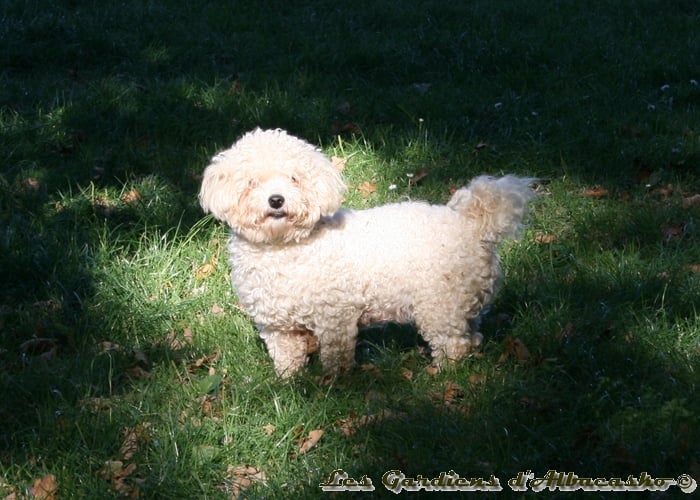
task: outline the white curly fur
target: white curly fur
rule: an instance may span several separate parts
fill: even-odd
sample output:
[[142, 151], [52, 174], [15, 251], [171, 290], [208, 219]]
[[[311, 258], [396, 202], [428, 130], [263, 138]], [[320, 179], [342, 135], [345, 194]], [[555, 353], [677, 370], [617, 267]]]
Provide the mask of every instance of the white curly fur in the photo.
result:
[[253, 319], [280, 376], [290, 376], [304, 366], [309, 354], [317, 350], [325, 370], [333, 374], [353, 366], [358, 326], [387, 321], [413, 322], [430, 346], [435, 363], [457, 359], [482, 342], [482, 335], [475, 330], [480, 312], [492, 301], [502, 276], [496, 245], [503, 239], [517, 234], [533, 193], [528, 186], [533, 179], [508, 176], [497, 178], [482, 176], [455, 192], [447, 205], [433, 205], [422, 202], [402, 202], [359, 211], [339, 210], [345, 186], [339, 173], [322, 152], [281, 130], [255, 130], [245, 135], [228, 150], [216, 156], [205, 171], [199, 199], [203, 208], [232, 228], [230, 243], [232, 280], [242, 306]]

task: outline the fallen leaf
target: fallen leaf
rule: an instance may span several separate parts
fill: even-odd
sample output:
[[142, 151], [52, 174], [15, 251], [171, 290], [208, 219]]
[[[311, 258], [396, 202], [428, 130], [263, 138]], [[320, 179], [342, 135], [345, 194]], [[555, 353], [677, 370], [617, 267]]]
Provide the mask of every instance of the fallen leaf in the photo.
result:
[[348, 418], [338, 420], [336, 423], [346, 437], [352, 435], [360, 428], [367, 425], [383, 421], [388, 419], [405, 417], [407, 415], [402, 412], [395, 412], [388, 409], [384, 409], [375, 414], [363, 415], [358, 418], [354, 412], [351, 412]]
[[171, 331], [167, 333], [165, 339], [163, 339], [163, 343], [170, 349], [174, 351], [182, 350], [193, 343], [193, 334], [191, 328], [185, 328], [183, 331], [183, 339], [179, 338], [179, 335], [175, 331]]
[[202, 280], [210, 276], [215, 272], [216, 268], [216, 264], [208, 262], [204, 264], [197, 269], [195, 273], [195, 280]]
[[447, 406], [451, 405], [455, 399], [462, 399], [464, 396], [464, 390], [458, 385], [450, 381], [447, 385], [442, 397], [442, 402]]
[[108, 341], [105, 341], [98, 343], [97, 347], [98, 351], [103, 353], [108, 352], [115, 351], [117, 352], [122, 351], [122, 347], [118, 344]]
[[550, 234], [537, 234], [534, 239], [535, 243], [546, 244], [550, 244], [555, 242], [558, 240], [557, 236]]
[[488, 143], [484, 142], [485, 141], [481, 141], [475, 145], [472, 151], [472, 154], [477, 155], [483, 150], [488, 147]]
[[298, 451], [294, 456], [294, 457], [305, 454], [315, 447], [325, 432], [321, 429], [315, 429], [310, 431], [308, 435], [301, 443], [301, 445]]
[[79, 400], [77, 405], [82, 409], [86, 409], [92, 411], [96, 411], [101, 410], [108, 409], [112, 408], [113, 402], [110, 398], [92, 397]]
[[413, 173], [409, 175], [409, 179], [408, 184], [410, 186], [415, 186], [426, 177], [429, 175], [429, 171], [424, 168], [420, 168]]
[[270, 423], [263, 426], [263, 429], [266, 435], [272, 435], [275, 431], [276, 430], [276, 426]]
[[146, 423], [144, 424], [140, 424], [134, 427], [128, 427], [123, 429], [122, 432], [123, 440], [120, 449], [120, 455], [123, 461], [129, 461], [138, 451], [141, 443], [148, 441], [150, 438], [150, 423]]
[[266, 484], [266, 475], [259, 469], [249, 465], [242, 465], [238, 466], [228, 466], [225, 474], [224, 489], [226, 493], [230, 495], [232, 499], [238, 499], [244, 491], [250, 488], [254, 483], [259, 482]]
[[342, 157], [334, 156], [331, 157], [331, 162], [333, 166], [337, 171], [342, 172], [345, 168], [347, 163], [347, 159]]
[[683, 234], [684, 229], [684, 225], [676, 224], [667, 224], [662, 226], [661, 230], [665, 241], [668, 242], [679, 239]]
[[34, 178], [28, 178], [23, 181], [22, 186], [25, 192], [38, 192], [41, 188], [41, 183], [38, 179]]
[[440, 373], [440, 367], [437, 365], [432, 364], [425, 367], [425, 372], [429, 375], [434, 376]]
[[129, 204], [140, 202], [143, 199], [139, 191], [135, 189], [132, 189], [125, 193], [121, 197], [122, 202]]
[[531, 357], [529, 350], [519, 338], [513, 338], [509, 336], [504, 339], [504, 351], [499, 358], [497, 362], [502, 363], [506, 361], [509, 357], [515, 358], [518, 363], [523, 363], [528, 361]]
[[684, 208], [688, 208], [700, 206], [700, 194], [695, 194], [695, 195], [684, 197], [682, 203]]
[[363, 372], [367, 372], [379, 377], [382, 375], [381, 372], [377, 366], [371, 363], [364, 363], [359, 366], [359, 367]]
[[411, 380], [413, 377], [413, 371], [407, 368], [403, 367], [401, 369], [401, 374], [403, 378], [407, 380]]
[[136, 478], [130, 478], [137, 468], [136, 464], [132, 463], [124, 467], [124, 462], [117, 460], [110, 460], [105, 463], [99, 474], [103, 478], [111, 483], [113, 489], [122, 496], [130, 498], [139, 498], [141, 493], [139, 485], [143, 480]]
[[597, 199], [602, 198], [608, 196], [608, 190], [599, 186], [595, 186], [595, 187], [583, 190], [582, 195], [586, 197]]
[[359, 185], [357, 189], [359, 190], [363, 197], [367, 198], [368, 197], [373, 193], [377, 191], [378, 188], [377, 185], [367, 181]]
[[58, 485], [56, 480], [56, 476], [52, 474], [49, 474], [41, 478], [35, 480], [30, 491], [33, 497], [34, 497], [38, 500], [53, 500], [56, 498], [56, 494], [58, 490]]
[[531, 357], [530, 352], [524, 344], [519, 338], [514, 338], [513, 342], [516, 358], [519, 362], [523, 362], [528, 361]]
[[149, 371], [137, 365], [135, 366], [129, 367], [125, 369], [125, 373], [132, 379], [144, 379], [149, 378], [153, 375]]
[[472, 386], [476, 386], [481, 385], [486, 381], [486, 375], [484, 374], [471, 374], [469, 377], [469, 381]]
[[211, 355], [199, 358], [189, 365], [188, 370], [191, 374], [198, 369], [205, 366], [209, 366], [218, 359], [220, 353], [216, 352]]

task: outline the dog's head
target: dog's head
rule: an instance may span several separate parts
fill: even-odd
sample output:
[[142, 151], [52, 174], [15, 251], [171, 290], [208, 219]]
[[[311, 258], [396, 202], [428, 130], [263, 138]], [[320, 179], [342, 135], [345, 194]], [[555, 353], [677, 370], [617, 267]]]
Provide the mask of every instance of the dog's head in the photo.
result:
[[257, 129], [246, 134], [229, 149], [214, 157], [211, 164], [205, 170], [199, 197], [202, 208], [228, 224], [237, 235], [253, 243], [285, 243], [302, 240], [308, 236], [322, 216], [331, 216], [340, 206], [345, 188], [341, 175], [324, 154], [309, 144], [280, 130], [265, 130]]

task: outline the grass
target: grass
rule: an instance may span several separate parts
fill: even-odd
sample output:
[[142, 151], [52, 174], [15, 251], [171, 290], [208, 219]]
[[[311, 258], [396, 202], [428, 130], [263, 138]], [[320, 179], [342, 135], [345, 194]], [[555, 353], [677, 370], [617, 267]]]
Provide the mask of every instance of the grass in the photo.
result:
[[[367, 473], [382, 494], [381, 475], [392, 468], [431, 478], [452, 469], [464, 477], [498, 477], [508, 494], [507, 480], [528, 469], [541, 476], [551, 469], [603, 477], [700, 475], [698, 365], [700, 358], [700, 233], [697, 226], [700, 154], [700, 9], [692, 0], [564, 2], [524, 1], [421, 2], [411, 7], [391, 1], [316, 2], [35, 2], [4, 1], [0, 13], [0, 305], [0, 497], [41, 497], [41, 485], [62, 497], [227, 498], [321, 497], [319, 482], [338, 467], [357, 478]], [[410, 198], [444, 202], [452, 189], [480, 173], [515, 173], [548, 178], [522, 241], [504, 246], [505, 287], [483, 323], [484, 352], [434, 375], [416, 333], [394, 327], [364, 331], [357, 353], [359, 369], [331, 385], [321, 384], [317, 365], [293, 382], [279, 382], [252, 325], [239, 309], [228, 279], [225, 228], [202, 216], [196, 198], [200, 176], [210, 157], [254, 126], [286, 128], [347, 160], [348, 206], [359, 208]], [[299, 450], [315, 429], [325, 433], [305, 454]], [[428, 172], [417, 184], [408, 175]]]

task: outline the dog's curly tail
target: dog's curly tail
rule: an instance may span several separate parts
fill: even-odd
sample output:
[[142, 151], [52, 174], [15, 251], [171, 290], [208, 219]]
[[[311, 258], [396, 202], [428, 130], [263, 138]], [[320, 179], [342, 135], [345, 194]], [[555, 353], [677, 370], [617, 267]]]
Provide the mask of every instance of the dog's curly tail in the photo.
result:
[[456, 191], [447, 205], [451, 208], [461, 213], [476, 225], [482, 241], [496, 244], [507, 238], [517, 237], [528, 211], [528, 203], [536, 194], [530, 186], [538, 179], [508, 175], [498, 178], [487, 176], [481, 176], [473, 179], [469, 185]]

